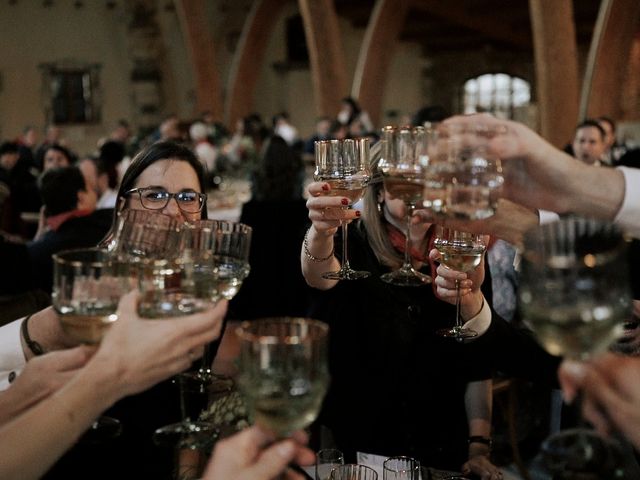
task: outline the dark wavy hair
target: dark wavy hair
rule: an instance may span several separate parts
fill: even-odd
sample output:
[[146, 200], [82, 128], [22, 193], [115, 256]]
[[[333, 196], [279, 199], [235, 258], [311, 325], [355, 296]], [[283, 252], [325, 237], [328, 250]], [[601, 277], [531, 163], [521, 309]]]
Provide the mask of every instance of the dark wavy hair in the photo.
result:
[[[119, 213], [125, 208], [127, 197], [125, 193], [135, 187], [135, 184], [140, 175], [150, 166], [157, 162], [166, 160], [187, 162], [194, 170], [197, 176], [201, 193], [205, 193], [205, 173], [202, 165], [195, 155], [192, 150], [182, 144], [171, 141], [160, 141], [152, 144], [146, 147], [135, 156], [124, 174], [117, 194], [116, 207], [111, 228], [107, 235], [101, 244], [105, 244], [112, 236], [116, 226]], [[201, 216], [204, 220], [208, 217], [206, 201], [201, 212]]]

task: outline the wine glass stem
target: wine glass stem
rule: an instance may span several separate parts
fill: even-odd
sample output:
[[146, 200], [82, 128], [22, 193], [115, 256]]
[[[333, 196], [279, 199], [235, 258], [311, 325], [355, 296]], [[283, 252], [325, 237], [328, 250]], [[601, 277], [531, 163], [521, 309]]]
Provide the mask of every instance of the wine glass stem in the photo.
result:
[[346, 271], [350, 270], [350, 267], [347, 254], [348, 230], [348, 222], [344, 219], [341, 224], [343, 242], [342, 243], [342, 257], [343, 261], [342, 270]]
[[410, 233], [412, 213], [413, 209], [411, 205], [406, 205], [407, 210], [406, 221], [406, 234], [405, 243], [404, 262], [403, 269], [411, 269], [412, 267], [410, 253]]
[[459, 331], [460, 330], [462, 329], [462, 321], [460, 315], [460, 287], [459, 280], [455, 280], [456, 292], [456, 311], [455, 330]]
[[206, 378], [212, 374], [211, 367], [212, 362], [211, 353], [211, 347], [208, 342], [204, 347], [203, 354], [201, 360], [201, 364], [198, 371], [198, 375], [202, 378]]

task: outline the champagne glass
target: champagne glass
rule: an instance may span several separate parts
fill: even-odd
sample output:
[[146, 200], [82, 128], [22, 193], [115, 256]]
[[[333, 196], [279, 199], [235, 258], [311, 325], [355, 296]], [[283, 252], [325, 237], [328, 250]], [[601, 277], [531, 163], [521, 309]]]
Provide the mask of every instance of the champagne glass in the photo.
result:
[[329, 383], [327, 354], [328, 342], [328, 327], [325, 323], [305, 318], [271, 318], [243, 322], [237, 331], [240, 342], [239, 371], [238, 384], [246, 399], [250, 414], [256, 423], [275, 433], [278, 438], [285, 438], [295, 431], [306, 427], [314, 421], [319, 411]]
[[329, 478], [331, 480], [378, 480], [378, 473], [373, 469], [367, 466], [359, 464], [345, 464], [337, 467], [333, 469]]
[[[486, 240], [484, 235], [470, 233], [443, 227], [437, 225], [434, 245], [441, 255], [440, 262], [451, 269], [467, 273], [471, 272], [481, 263], [486, 247]], [[444, 329], [437, 332], [441, 336], [454, 338], [460, 340], [477, 336], [477, 332], [471, 329], [463, 327], [463, 323], [460, 314], [460, 291], [459, 282], [456, 280], [456, 317], [454, 326], [450, 329]]]
[[396, 457], [391, 457], [386, 459], [383, 464], [383, 480], [420, 480], [420, 473], [421, 469], [419, 461], [409, 457], [403, 456], [398, 456]]
[[[203, 220], [183, 225], [182, 252], [172, 265], [184, 265], [178, 278], [173, 277], [174, 272], [166, 266], [167, 260], [154, 261], [154, 265], [159, 265], [160, 273], [170, 275], [161, 281], [155, 280], [151, 283], [160, 287], [155, 290], [162, 299], [151, 305], [159, 305], [162, 315], [168, 309], [174, 314], [191, 313], [215, 304], [221, 298], [230, 299], [236, 294], [250, 270], [248, 262], [252, 229], [244, 224], [223, 221]], [[218, 430], [212, 423], [195, 420], [207, 405], [211, 387], [219, 377], [212, 372], [210, 346], [206, 344], [200, 367], [197, 372], [185, 372], [175, 377], [180, 390], [183, 418], [181, 422], [159, 428], [154, 434], [154, 440], [161, 444], [177, 444], [183, 448], [196, 449], [206, 447], [214, 441]]]
[[[315, 142], [315, 151], [316, 167], [313, 178], [317, 181], [323, 181], [329, 184], [331, 188], [326, 194], [332, 196], [341, 196], [347, 198], [349, 202], [347, 209], [362, 198], [365, 188], [370, 177], [369, 164], [369, 139], [328, 140]], [[349, 265], [347, 244], [348, 234], [348, 222], [344, 220], [341, 224], [342, 234], [342, 266], [337, 272], [327, 272], [322, 275], [323, 278], [338, 280], [355, 280], [370, 277], [370, 272], [353, 270]]]
[[408, 128], [403, 128], [398, 131], [392, 127], [384, 127], [383, 132], [383, 155], [379, 163], [379, 167], [383, 175], [384, 187], [387, 192], [394, 197], [399, 198], [404, 201], [406, 212], [406, 224], [404, 261], [400, 269], [382, 275], [381, 279], [388, 283], [403, 286], [420, 286], [431, 283], [431, 277], [423, 274], [414, 269], [411, 262], [410, 245], [410, 238], [411, 220], [413, 211], [423, 197], [423, 175], [421, 162], [424, 156], [427, 135], [424, 127], [417, 127], [412, 130]]
[[[120, 298], [128, 289], [128, 280], [118, 276], [110, 255], [106, 250], [95, 248], [63, 251], [53, 255], [54, 269], [54, 282], [52, 296], [53, 306], [59, 317], [61, 325], [66, 334], [81, 343], [98, 345], [112, 323], [117, 320], [117, 309]], [[118, 436], [122, 428], [119, 421], [110, 417], [100, 416], [87, 433], [86, 439], [96, 441]]]
[[[519, 288], [520, 307], [525, 320], [541, 343], [550, 353], [578, 361], [586, 361], [594, 355], [605, 350], [622, 331], [630, 310], [630, 300], [626, 243], [621, 233], [611, 225], [600, 221], [572, 217], [531, 230], [525, 237], [525, 250], [522, 261]], [[593, 478], [615, 478], [616, 462], [614, 458], [616, 450], [612, 445], [585, 427], [558, 432], [544, 441], [542, 451], [546, 467], [555, 472], [579, 472]]]
[[344, 464], [344, 455], [340, 450], [334, 449], [322, 449], [317, 452], [316, 457], [315, 476], [315, 480], [329, 480], [331, 472], [334, 468]]

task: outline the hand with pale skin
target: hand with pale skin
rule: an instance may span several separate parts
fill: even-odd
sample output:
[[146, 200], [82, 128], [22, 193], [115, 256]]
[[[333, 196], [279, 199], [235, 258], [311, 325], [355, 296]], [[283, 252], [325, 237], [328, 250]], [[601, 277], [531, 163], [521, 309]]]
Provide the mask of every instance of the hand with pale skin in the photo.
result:
[[340, 267], [340, 263], [335, 256], [330, 256], [334, 248], [333, 236], [344, 221], [351, 221], [360, 217], [360, 211], [346, 208], [349, 204], [349, 200], [341, 196], [331, 196], [331, 186], [325, 182], [314, 182], [308, 185], [309, 198], [306, 203], [309, 212], [308, 216], [312, 223], [307, 235], [307, 242], [309, 253], [318, 258], [328, 258], [322, 262], [313, 262], [308, 259], [303, 249], [301, 253], [301, 261], [303, 273], [308, 284], [312, 287], [325, 290], [333, 287], [338, 282], [335, 280], [328, 280], [321, 277], [322, 272], [337, 271]]
[[624, 197], [625, 183], [623, 174], [616, 169], [602, 169], [587, 165], [554, 147], [532, 130], [520, 123], [498, 119], [488, 114], [475, 114], [464, 116], [456, 116], [446, 120], [443, 125], [454, 123], [504, 128], [506, 133], [494, 136], [489, 143], [489, 149], [501, 159], [505, 178], [503, 197], [527, 207], [548, 210], [559, 213], [572, 213], [610, 220], [614, 218], [622, 203]]
[[2, 424], [46, 398], [66, 384], [87, 362], [95, 351], [95, 347], [81, 346], [76, 348], [48, 353], [44, 355], [35, 357], [28, 362], [21, 373], [6, 391], [0, 392], [0, 424]]
[[312, 465], [315, 461], [315, 454], [304, 446], [308, 441], [305, 432], [297, 432], [289, 439], [275, 441], [275, 437], [258, 426], [252, 426], [216, 444], [212, 457], [202, 478], [204, 480], [232, 479], [237, 480], [273, 480], [277, 479], [298, 480], [305, 480], [304, 476], [288, 467], [292, 462], [301, 465]]
[[624, 356], [607, 352], [587, 363], [564, 360], [559, 370], [559, 378], [565, 400], [571, 402], [579, 391], [583, 392], [582, 407], [584, 416], [600, 434], [606, 436], [614, 432], [620, 432], [634, 445], [636, 449], [640, 449], [640, 358]]
[[[437, 275], [434, 281], [436, 295], [442, 300], [448, 303], [455, 305], [457, 296], [456, 281], [458, 281], [460, 286], [460, 313], [463, 320], [468, 320], [479, 313], [483, 304], [483, 295], [480, 289], [484, 279], [485, 272], [484, 267], [485, 261], [483, 256], [481, 263], [472, 271], [468, 273], [460, 272], [449, 268], [442, 264], [439, 265], [436, 270]], [[439, 263], [441, 256], [437, 249], [432, 249], [429, 253], [430, 259]]]
[[464, 475], [468, 475], [473, 474], [482, 480], [499, 480], [503, 478], [503, 475], [499, 469], [499, 468], [494, 465], [486, 454], [478, 454], [469, 458], [469, 460], [462, 466], [461, 473]]

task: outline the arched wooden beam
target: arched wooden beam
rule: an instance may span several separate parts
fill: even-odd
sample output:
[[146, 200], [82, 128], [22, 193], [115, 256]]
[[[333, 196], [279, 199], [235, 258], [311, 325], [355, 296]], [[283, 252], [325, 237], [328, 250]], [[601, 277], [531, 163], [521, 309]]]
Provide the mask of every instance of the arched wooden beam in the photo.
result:
[[573, 138], [574, 129], [578, 116], [578, 76], [577, 51], [572, 0], [530, 0], [529, 3], [533, 34], [537, 88], [537, 94], [540, 116], [540, 129], [543, 136], [555, 146], [562, 147]]
[[196, 79], [196, 108], [198, 112], [209, 110], [217, 120], [221, 120], [223, 112], [222, 107], [222, 97], [219, 78], [215, 63], [215, 51], [214, 44], [207, 20], [205, 0], [175, 0], [176, 7], [183, 35]]
[[392, 61], [398, 37], [404, 24], [409, 5], [409, 0], [377, 0], [370, 18], [360, 51], [352, 85], [351, 94], [369, 114], [374, 124], [379, 124], [383, 97], [389, 67]]
[[635, 34], [639, 24], [640, 14], [640, 2], [636, 0], [602, 0], [592, 40], [582, 89], [580, 105], [580, 118], [604, 115], [619, 119], [621, 112], [621, 96], [623, 83]]
[[255, 0], [244, 24], [242, 33], [231, 65], [227, 87], [227, 97], [225, 109], [225, 122], [232, 127], [240, 119], [251, 113], [254, 103], [254, 92], [261, 70], [268, 42], [283, 6], [287, 3], [283, 0]]
[[340, 109], [340, 101], [348, 92], [348, 87], [346, 67], [342, 44], [342, 38], [339, 30], [338, 21], [333, 0], [299, 0], [299, 8], [303, 19], [308, 50], [310, 59], [312, 78], [315, 96], [317, 115], [335, 116]]

